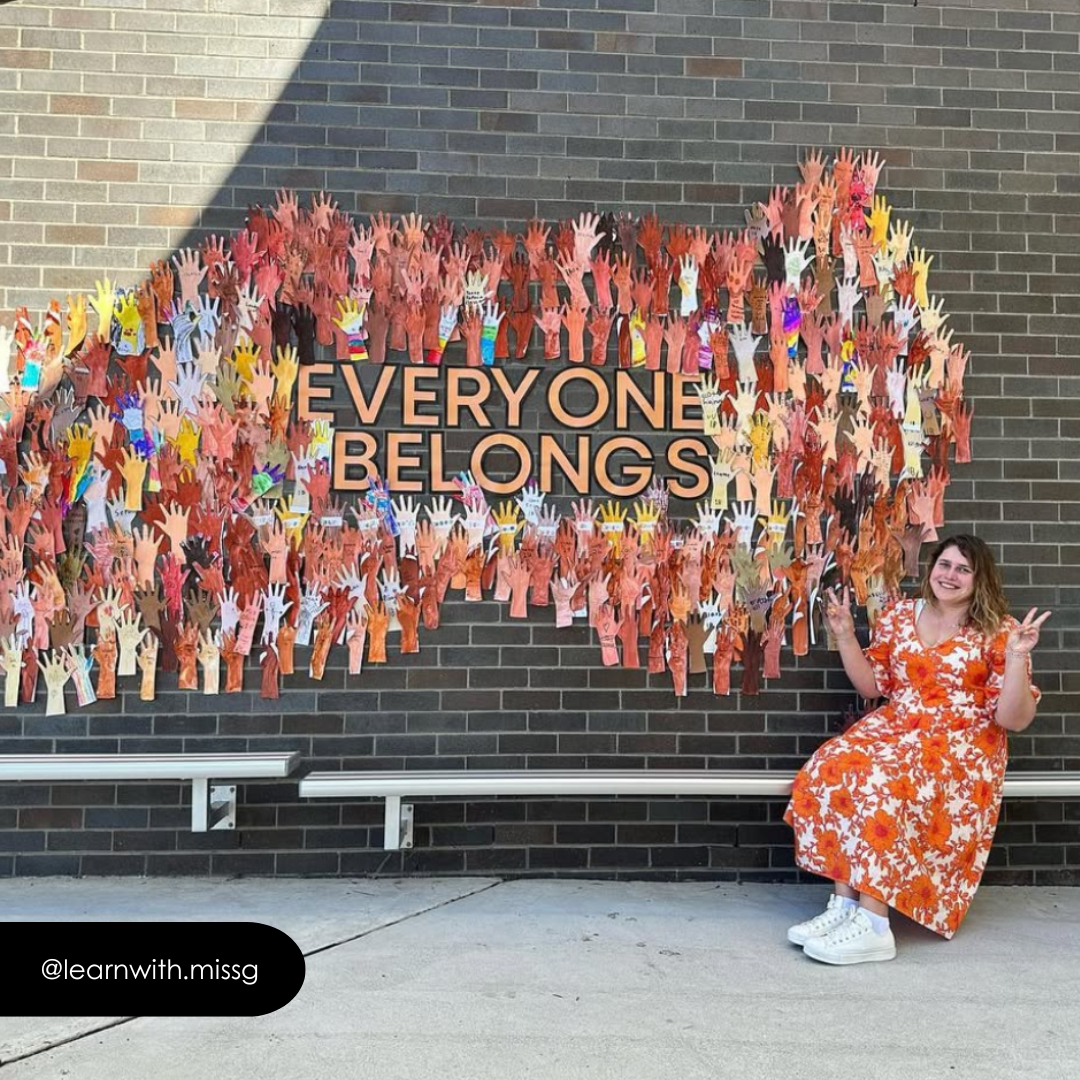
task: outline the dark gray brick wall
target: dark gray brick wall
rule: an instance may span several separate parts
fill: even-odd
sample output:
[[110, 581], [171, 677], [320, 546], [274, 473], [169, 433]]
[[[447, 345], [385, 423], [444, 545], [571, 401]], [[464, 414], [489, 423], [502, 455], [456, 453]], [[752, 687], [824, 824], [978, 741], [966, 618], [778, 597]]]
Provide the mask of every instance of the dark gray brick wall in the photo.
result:
[[[249, 202], [268, 203], [277, 187], [330, 191], [351, 211], [445, 212], [473, 226], [558, 218], [587, 209], [624, 209], [732, 229], [773, 184], [793, 182], [796, 162], [808, 147], [879, 147], [888, 161], [879, 186], [935, 258], [930, 280], [972, 356], [968, 385], [976, 407], [972, 465], [958, 467], [945, 504], [949, 527], [975, 531], [995, 547], [1015, 609], [1053, 608], [1034, 666], [1044, 697], [1035, 726], [1011, 739], [1014, 768], [1080, 769], [1080, 478], [1080, 180], [1080, 17], [1075, 0], [849, 3], [802, 0], [545, 0], [518, 4], [360, 2], [235, 4], [190, 0], [184, 11], [150, 0], [126, 39], [68, 28], [117, 28], [103, 5], [7, 5], [0, 14], [0, 143], [12, 156], [0, 175], [0, 271], [8, 308], [120, 268], [131, 276], [166, 247], [238, 225]], [[0, 751], [299, 749], [316, 767], [796, 767], [839, 723], [855, 696], [827, 654], [786, 661], [784, 681], [756, 698], [718, 698], [699, 688], [677, 703], [666, 681], [599, 667], [586, 631], [558, 632], [538, 619], [508, 624], [494, 604], [453, 604], [422, 652], [350, 681], [334, 666], [321, 684], [293, 680], [280, 703], [164, 692], [152, 707], [125, 693], [113, 711], [49, 720], [27, 709], [0, 717]], [[379, 806], [298, 804], [292, 783], [246, 785], [236, 834], [191, 836], [180, 790], [167, 784], [0, 788], [0, 873], [473, 873], [796, 879], [781, 800], [444, 801], [419, 803], [416, 852], [384, 854]], [[985, 881], [997, 883], [1080, 883], [1080, 802], [1007, 802]], [[191, 25], [191, 51], [228, 55], [229, 32], [250, 42], [255, 59], [212, 74], [177, 47], [161, 122], [151, 120], [159, 89], [149, 85], [140, 105], [113, 72], [149, 70], [143, 16]], [[303, 33], [318, 24], [291, 78], [270, 78], [273, 34]], [[141, 160], [130, 139], [156, 135], [155, 162]], [[203, 162], [213, 162], [225, 180], [203, 197]], [[137, 137], [115, 123], [125, 112], [144, 117]], [[202, 29], [206, 7], [233, 23]], [[266, 113], [249, 146], [252, 114]], [[50, 222], [55, 204], [75, 207]]]

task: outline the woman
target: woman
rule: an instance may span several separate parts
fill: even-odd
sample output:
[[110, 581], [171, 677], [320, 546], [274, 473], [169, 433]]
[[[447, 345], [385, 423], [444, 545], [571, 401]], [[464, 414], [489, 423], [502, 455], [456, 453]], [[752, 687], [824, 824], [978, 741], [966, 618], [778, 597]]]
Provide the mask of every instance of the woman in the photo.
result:
[[897, 951], [887, 918], [890, 906], [948, 939], [958, 930], [982, 875], [997, 822], [1007, 759], [1007, 731], [1023, 731], [1032, 721], [1041, 692], [1030, 682], [1030, 655], [1049, 612], [1037, 617], [1033, 607], [1021, 623], [1011, 617], [992, 555], [984, 542], [966, 534], [942, 539], [932, 550], [919, 599], [901, 599], [879, 615], [871, 646], [864, 652], [857, 642], [847, 588], [842, 599], [828, 591], [824, 617], [838, 644], [846, 673], [861, 696], [889, 701], [819, 748], [798, 774], [784, 819], [795, 829], [796, 862], [801, 868], [832, 879], [837, 885], [825, 912], [789, 930], [788, 938], [815, 959], [835, 965], [892, 959]]

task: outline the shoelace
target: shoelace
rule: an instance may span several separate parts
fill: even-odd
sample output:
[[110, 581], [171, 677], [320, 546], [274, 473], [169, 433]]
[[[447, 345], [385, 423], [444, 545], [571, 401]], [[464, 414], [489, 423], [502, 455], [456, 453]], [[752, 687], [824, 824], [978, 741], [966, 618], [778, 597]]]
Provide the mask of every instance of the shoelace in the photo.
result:
[[817, 916], [815, 921], [820, 925], [825, 925], [829, 923], [834, 923], [839, 927], [841, 919], [846, 919], [847, 912], [837, 909], [832, 909], [824, 912]]
[[845, 942], [873, 931], [873, 927], [863, 920], [853, 917], [828, 934], [831, 941], [835, 943]]
[[809, 923], [807, 929], [812, 933], [816, 931], [830, 926], [831, 922], [837, 924], [826, 932], [832, 933], [835, 929], [839, 928], [840, 923], [835, 923], [841, 913], [835, 909], [829, 909], [814, 917]]

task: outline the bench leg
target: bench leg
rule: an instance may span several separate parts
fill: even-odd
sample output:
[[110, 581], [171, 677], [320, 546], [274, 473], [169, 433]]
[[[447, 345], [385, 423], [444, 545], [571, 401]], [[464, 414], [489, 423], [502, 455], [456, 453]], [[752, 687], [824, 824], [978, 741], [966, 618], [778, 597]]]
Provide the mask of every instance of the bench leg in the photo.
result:
[[204, 778], [197, 778], [192, 780], [192, 832], [206, 832], [208, 821], [208, 780]]
[[400, 795], [390, 795], [385, 797], [384, 834], [384, 850], [399, 850], [403, 848], [413, 848], [413, 806], [409, 804], [402, 804]]

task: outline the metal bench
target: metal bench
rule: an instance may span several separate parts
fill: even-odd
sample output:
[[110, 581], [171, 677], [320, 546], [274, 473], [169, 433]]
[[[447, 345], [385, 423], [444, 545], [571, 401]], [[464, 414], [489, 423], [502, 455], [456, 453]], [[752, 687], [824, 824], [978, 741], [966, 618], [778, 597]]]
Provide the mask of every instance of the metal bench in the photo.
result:
[[[413, 805], [401, 802], [404, 796], [451, 796], [464, 797], [502, 795], [533, 796], [605, 796], [626, 795], [711, 797], [716, 796], [789, 796], [796, 773], [771, 770], [663, 770], [407, 771], [313, 772], [300, 779], [299, 795], [308, 798], [380, 797], [385, 799], [384, 850], [395, 850], [413, 847]], [[1006, 777], [1003, 794], [1008, 797], [1080, 796], [1080, 772], [1015, 772]]]
[[300, 761], [300, 752], [277, 752], [273, 753], [110, 754], [0, 755], [0, 782], [111, 781], [192, 781], [192, 832], [205, 832], [209, 829], [235, 829], [236, 785], [209, 786], [209, 780], [283, 778], [294, 772]]

